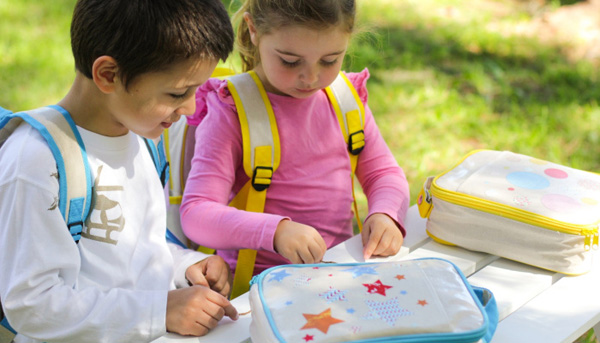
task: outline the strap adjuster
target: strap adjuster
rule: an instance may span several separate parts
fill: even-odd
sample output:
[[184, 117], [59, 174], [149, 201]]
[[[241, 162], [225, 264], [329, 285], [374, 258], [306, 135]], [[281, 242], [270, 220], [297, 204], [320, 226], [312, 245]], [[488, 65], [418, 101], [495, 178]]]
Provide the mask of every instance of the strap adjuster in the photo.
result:
[[67, 224], [68, 229], [76, 244], [78, 244], [80, 239], [81, 239], [81, 235], [84, 223], [80, 220], [81, 221], [77, 221]]
[[363, 150], [365, 145], [365, 141], [364, 130], [360, 130], [350, 134], [348, 137], [348, 151], [353, 155], [357, 155]]
[[252, 184], [253, 188], [257, 191], [262, 191], [266, 189], [270, 186], [273, 173], [273, 168], [271, 167], [256, 166], [254, 170], [252, 180]]

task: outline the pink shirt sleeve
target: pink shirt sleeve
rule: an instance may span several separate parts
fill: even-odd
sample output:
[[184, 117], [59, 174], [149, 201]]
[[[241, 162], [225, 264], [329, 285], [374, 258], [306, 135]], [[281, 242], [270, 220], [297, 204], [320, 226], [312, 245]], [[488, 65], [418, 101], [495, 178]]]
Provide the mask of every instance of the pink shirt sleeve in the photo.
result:
[[405, 175], [402, 169], [398, 164], [380, 133], [371, 111], [367, 104], [368, 96], [366, 82], [369, 77], [368, 69], [366, 69], [359, 73], [347, 73], [348, 77], [355, 87], [361, 100], [365, 105], [366, 118], [365, 123], [365, 147], [359, 156], [356, 174], [358, 179], [368, 200], [369, 216], [375, 213], [382, 213], [387, 215], [397, 222], [397, 223], [405, 236], [404, 222], [410, 202], [409, 186]]
[[[206, 102], [206, 106], [199, 106], [195, 114], [187, 119], [190, 124], [196, 124], [205, 116], [215, 116], [209, 120], [202, 120], [196, 131], [196, 142], [192, 165], [185, 189], [181, 210], [181, 223], [185, 234], [196, 243], [219, 249], [232, 249], [247, 248], [273, 251], [273, 236], [278, 223], [286, 217], [270, 214], [241, 211], [228, 205], [232, 192], [237, 192], [235, 183], [236, 171], [242, 162], [242, 147], [240, 126], [232, 99], [226, 87], [226, 81], [212, 79], [198, 90], [197, 97]], [[237, 175], [238, 178], [249, 179], [244, 175]]]

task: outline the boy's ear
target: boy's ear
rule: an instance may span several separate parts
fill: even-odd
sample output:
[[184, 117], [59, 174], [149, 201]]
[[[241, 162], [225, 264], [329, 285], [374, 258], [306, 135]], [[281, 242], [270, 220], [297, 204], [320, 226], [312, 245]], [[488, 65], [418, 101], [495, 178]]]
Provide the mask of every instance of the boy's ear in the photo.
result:
[[245, 12], [243, 15], [243, 18], [246, 23], [248, 27], [248, 29], [252, 43], [256, 46], [258, 45], [257, 34], [257, 32], [252, 20], [251, 16], [249, 12]]
[[115, 89], [116, 83], [118, 79], [117, 77], [118, 65], [115, 59], [109, 56], [99, 56], [94, 62], [92, 68], [92, 77], [93, 81], [100, 90], [104, 93], [112, 93]]

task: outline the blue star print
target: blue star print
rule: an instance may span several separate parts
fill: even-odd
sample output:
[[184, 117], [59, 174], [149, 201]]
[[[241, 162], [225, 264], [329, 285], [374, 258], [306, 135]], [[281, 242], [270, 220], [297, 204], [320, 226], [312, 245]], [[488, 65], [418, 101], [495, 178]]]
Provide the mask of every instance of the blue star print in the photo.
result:
[[347, 272], [351, 272], [353, 276], [353, 278], [355, 278], [364, 274], [378, 275], [378, 274], [375, 270], [376, 266], [370, 267], [372, 266], [356, 266], [351, 268], [342, 270], [342, 271]]
[[289, 274], [285, 269], [283, 269], [279, 271], [271, 274], [272, 278], [268, 280], [270, 281], [268, 282], [275, 281], [281, 282], [285, 277], [290, 276], [293, 274]]

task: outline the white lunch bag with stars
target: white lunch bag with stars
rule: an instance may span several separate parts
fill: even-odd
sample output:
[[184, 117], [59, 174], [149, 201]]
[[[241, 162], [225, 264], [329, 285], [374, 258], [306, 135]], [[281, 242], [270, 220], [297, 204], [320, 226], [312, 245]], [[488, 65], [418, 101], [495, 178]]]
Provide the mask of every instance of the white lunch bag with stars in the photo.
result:
[[252, 315], [250, 330], [252, 342], [446, 342], [490, 342], [498, 321], [498, 314], [494, 297], [490, 291], [482, 288], [471, 287], [459, 269], [449, 261], [433, 258], [412, 260], [377, 263], [364, 263], [289, 265], [278, 266], [266, 270], [252, 279], [249, 297]]

